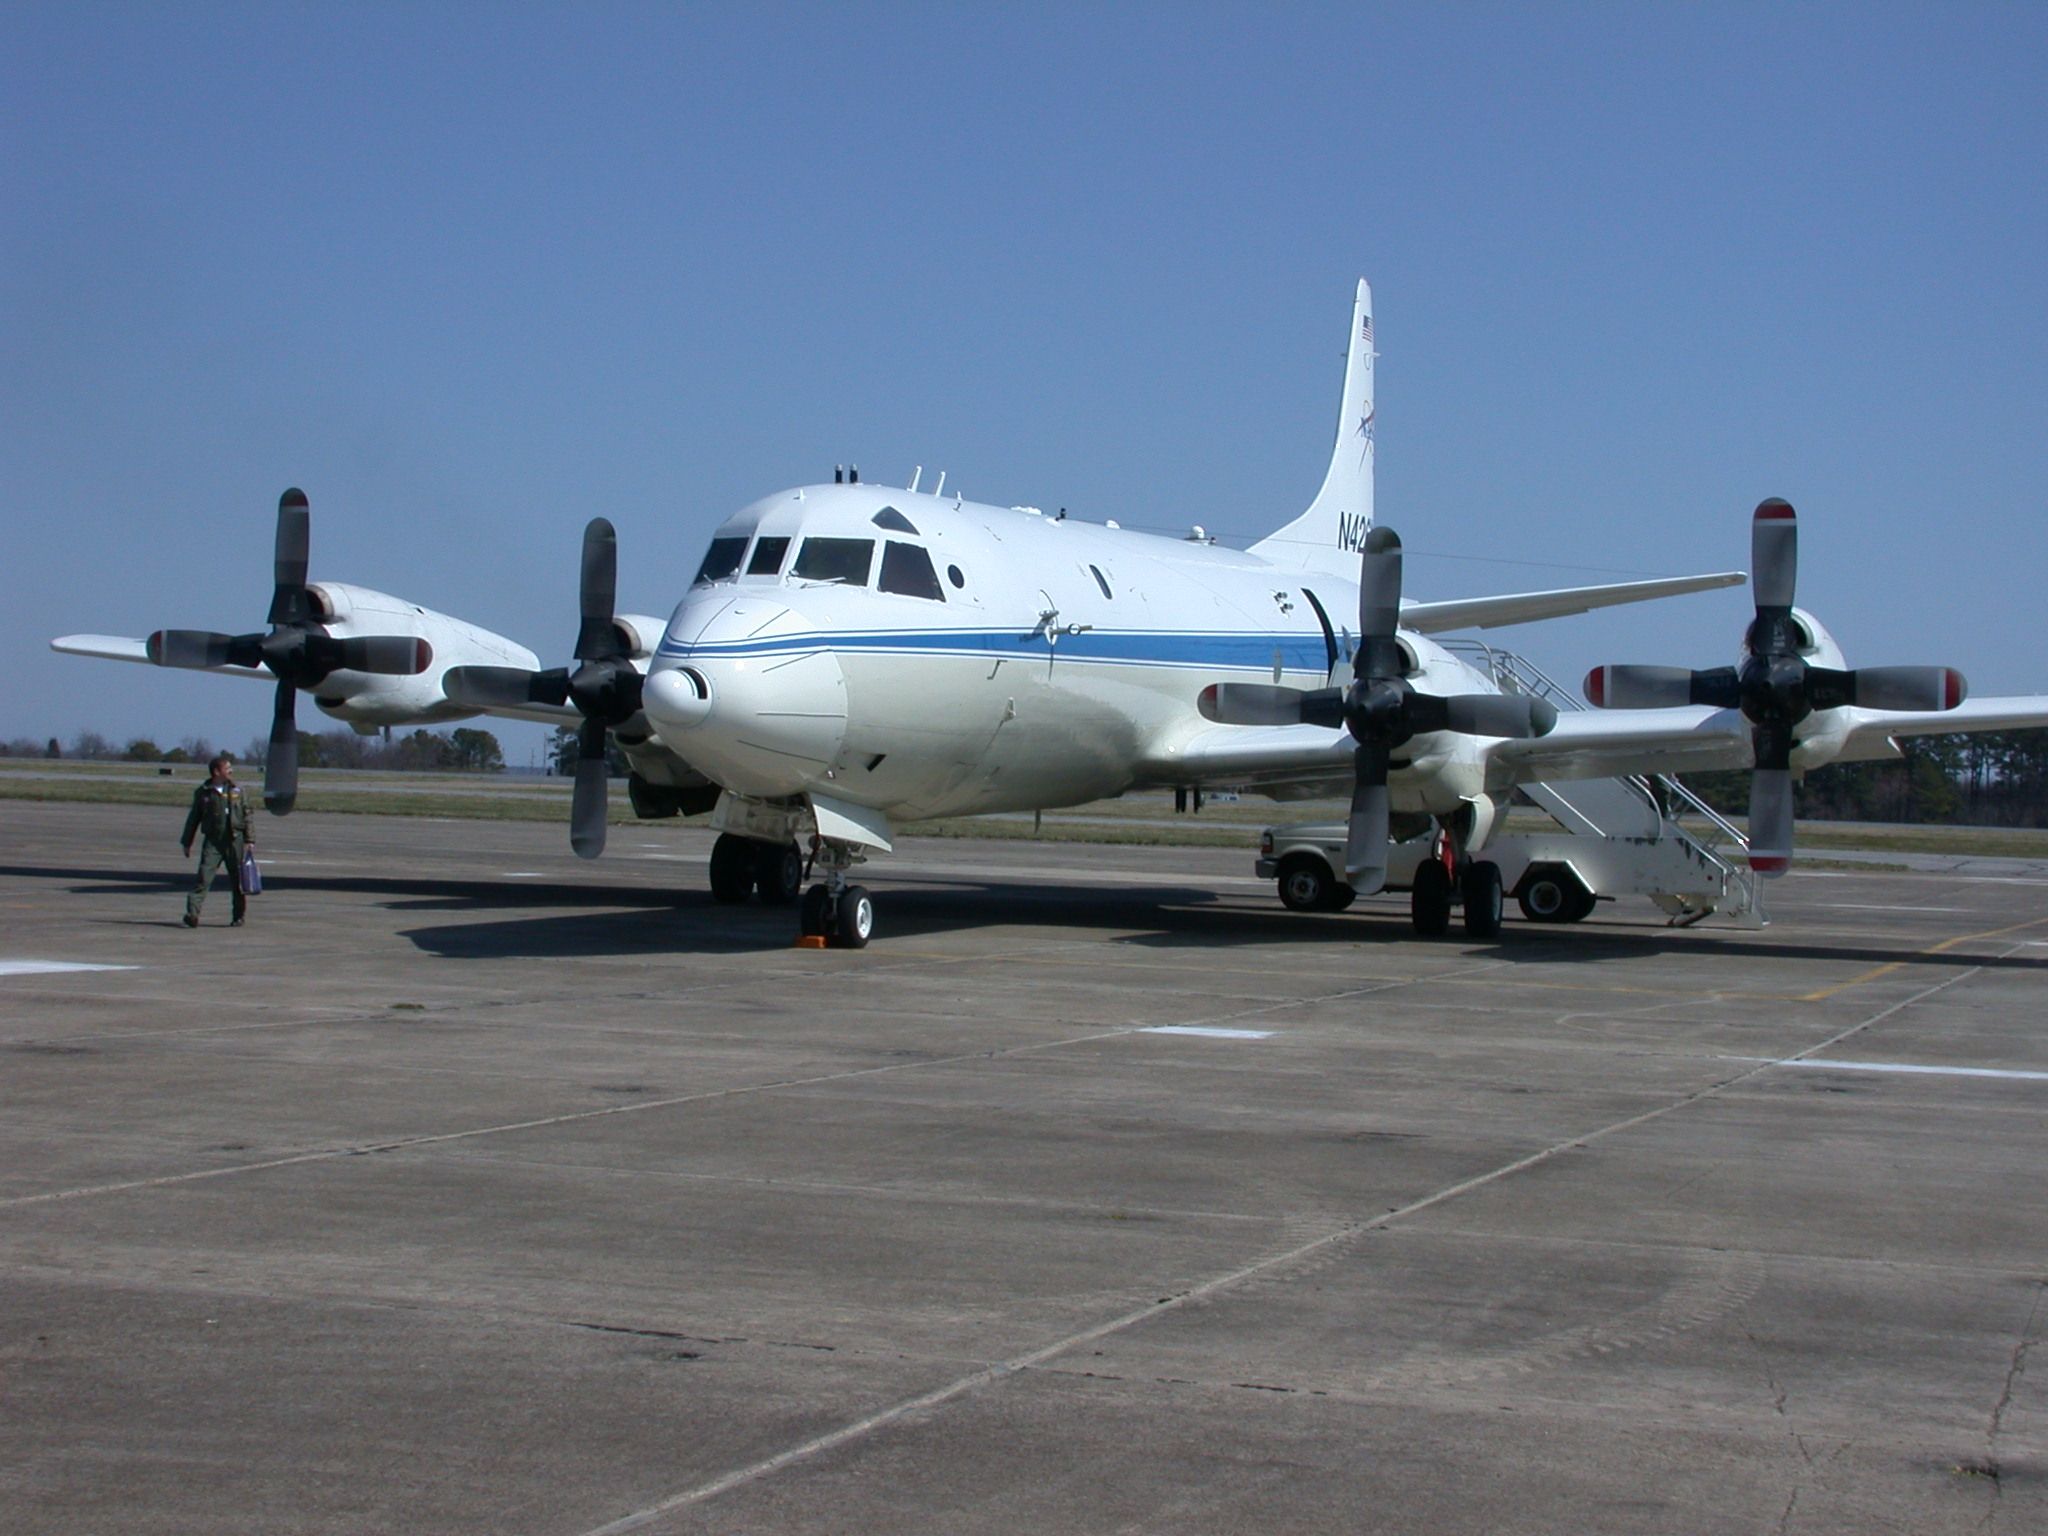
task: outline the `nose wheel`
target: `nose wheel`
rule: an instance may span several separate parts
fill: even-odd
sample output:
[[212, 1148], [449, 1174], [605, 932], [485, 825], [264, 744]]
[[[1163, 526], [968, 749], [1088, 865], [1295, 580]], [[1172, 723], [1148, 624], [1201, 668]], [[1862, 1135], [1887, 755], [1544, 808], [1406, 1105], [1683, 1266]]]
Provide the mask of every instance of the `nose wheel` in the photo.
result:
[[860, 948], [866, 945], [873, 931], [875, 916], [872, 896], [866, 887], [842, 882], [836, 894], [830, 884], [815, 884], [804, 893], [800, 908], [800, 932], [807, 937], [823, 937], [831, 947]]
[[861, 948], [867, 944], [875, 926], [875, 911], [872, 896], [865, 887], [848, 882], [845, 872], [861, 858], [860, 850], [820, 839], [814, 842], [813, 864], [823, 870], [827, 878], [804, 892], [799, 907], [800, 934], [808, 938], [823, 937], [829, 946], [839, 948]]

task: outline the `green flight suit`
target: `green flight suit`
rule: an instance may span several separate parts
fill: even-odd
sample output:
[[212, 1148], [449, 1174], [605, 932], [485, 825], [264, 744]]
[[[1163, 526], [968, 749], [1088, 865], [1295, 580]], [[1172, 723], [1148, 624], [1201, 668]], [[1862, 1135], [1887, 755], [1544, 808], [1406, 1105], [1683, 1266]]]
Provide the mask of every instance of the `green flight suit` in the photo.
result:
[[239, 924], [246, 915], [247, 898], [241, 888], [239, 873], [244, 851], [251, 845], [249, 811], [242, 790], [231, 781], [217, 787], [210, 778], [196, 788], [180, 842], [189, 855], [196, 832], [202, 839], [196, 882], [186, 901], [186, 925], [195, 927], [215, 873], [224, 866], [232, 887], [232, 919]]

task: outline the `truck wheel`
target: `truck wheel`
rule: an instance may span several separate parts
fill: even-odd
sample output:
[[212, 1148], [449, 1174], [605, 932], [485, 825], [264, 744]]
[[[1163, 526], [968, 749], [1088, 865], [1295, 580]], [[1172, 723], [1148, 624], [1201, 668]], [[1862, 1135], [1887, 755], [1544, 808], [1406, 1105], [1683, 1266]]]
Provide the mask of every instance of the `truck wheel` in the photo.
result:
[[1446, 933], [1449, 926], [1452, 902], [1451, 878], [1440, 861], [1430, 858], [1417, 867], [1411, 888], [1411, 917], [1415, 932], [1421, 937], [1437, 937]]
[[1559, 865], [1543, 865], [1530, 868], [1517, 890], [1517, 900], [1524, 916], [1533, 922], [1550, 923], [1574, 922], [1583, 918], [1593, 907], [1593, 896], [1569, 868]]
[[1337, 910], [1330, 905], [1336, 883], [1327, 866], [1317, 859], [1305, 854], [1290, 857], [1283, 865], [1277, 879], [1278, 892], [1283, 905], [1293, 911], [1316, 911]]
[[1347, 910], [1356, 902], [1358, 895], [1357, 891], [1347, 883], [1333, 881], [1329, 900], [1326, 905], [1326, 909], [1332, 912], [1341, 912]]

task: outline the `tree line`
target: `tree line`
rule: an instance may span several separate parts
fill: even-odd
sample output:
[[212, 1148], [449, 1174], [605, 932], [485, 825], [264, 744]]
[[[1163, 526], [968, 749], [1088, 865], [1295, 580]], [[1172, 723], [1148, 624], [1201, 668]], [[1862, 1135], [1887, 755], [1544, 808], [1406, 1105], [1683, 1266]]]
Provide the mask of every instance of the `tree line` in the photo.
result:
[[[1795, 814], [1803, 819], [2048, 828], [2048, 729], [1901, 739], [1902, 757], [1888, 761], [1833, 764], [1808, 773], [1795, 787]], [[299, 735], [300, 766], [416, 772], [449, 771], [497, 773], [507, 768], [499, 741], [487, 730], [460, 728], [440, 733], [419, 729], [403, 735], [365, 737], [347, 729]], [[20, 737], [0, 744], [0, 756], [164, 763], [205, 763], [215, 752], [204, 738], [190, 737], [167, 749], [144, 737], [118, 746], [97, 732], [82, 732], [69, 743]], [[1749, 787], [1746, 771], [1689, 774], [1685, 784], [1719, 810], [1739, 816], [1746, 811]], [[577, 753], [576, 731], [557, 728], [546, 752], [552, 772], [573, 775]], [[267, 738], [253, 738], [238, 760], [260, 764], [268, 754]], [[623, 777], [628, 767], [615, 742], [607, 740], [611, 773]]]
[[[2048, 728], [2015, 731], [1900, 738], [1901, 757], [1885, 761], [1838, 763], [1811, 771], [1795, 784], [1795, 815], [1802, 819], [2014, 827], [2048, 827]], [[1684, 783], [1719, 811], [1739, 815], [1746, 812], [1749, 790], [1747, 772], [1686, 774]]]
[[[347, 729], [298, 735], [299, 762], [302, 767], [383, 770], [413, 772], [447, 771], [497, 773], [507, 768], [500, 743], [491, 731], [459, 727], [446, 733], [418, 729], [404, 735], [364, 736]], [[53, 737], [41, 742], [26, 737], [0, 743], [0, 756], [171, 764], [208, 762], [217, 750], [205, 737], [188, 737], [168, 749], [143, 736], [118, 745], [97, 732], [85, 731], [66, 744]], [[268, 758], [268, 737], [256, 736], [237, 757], [238, 762], [261, 764]]]

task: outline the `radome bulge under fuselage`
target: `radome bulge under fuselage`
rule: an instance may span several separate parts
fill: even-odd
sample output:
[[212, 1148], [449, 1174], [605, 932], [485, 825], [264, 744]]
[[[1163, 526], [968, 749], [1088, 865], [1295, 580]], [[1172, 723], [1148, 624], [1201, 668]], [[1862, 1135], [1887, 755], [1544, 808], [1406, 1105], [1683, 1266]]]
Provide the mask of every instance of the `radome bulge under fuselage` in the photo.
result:
[[[760, 500], [729, 519], [716, 533], [702, 573], [676, 610], [650, 666], [648, 710], [669, 746], [732, 793], [767, 799], [822, 793], [902, 819], [1079, 803], [1162, 781], [1176, 745], [1208, 727], [1195, 708], [1206, 684], [1237, 679], [1318, 688], [1350, 653], [1357, 603], [1356, 582], [1284, 571], [1241, 551], [878, 485], [811, 486]], [[1490, 683], [1422, 637], [1404, 634], [1421, 685], [1439, 692], [1491, 692]]]

